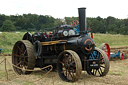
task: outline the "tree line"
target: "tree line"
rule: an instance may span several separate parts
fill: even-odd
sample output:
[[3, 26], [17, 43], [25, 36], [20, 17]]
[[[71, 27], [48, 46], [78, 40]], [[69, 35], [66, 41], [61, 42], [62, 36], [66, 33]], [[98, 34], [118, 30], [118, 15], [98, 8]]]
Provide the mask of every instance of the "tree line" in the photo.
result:
[[42, 30], [46, 30], [44, 29], [49, 30], [50, 28], [50, 30], [60, 24], [61, 24], [60, 20], [62, 19], [56, 19], [51, 16], [46, 15], [44, 16], [45, 15], [30, 14], [16, 15], [12, 15], [8, 16], [3, 14], [0, 14], [0, 30], [3, 31], [18, 31], [16, 30], [20, 31], [24, 31], [22, 30], [27, 31], [31, 31]]
[[[45, 15], [29, 14], [17, 15], [19, 14], [15, 15], [9, 15], [9, 16], [2, 14], [0, 14], [0, 31], [29, 31], [43, 30], [44, 31], [50, 31], [54, 29], [58, 26], [62, 24], [64, 24], [60, 18], [55, 18], [51, 16]], [[87, 17], [87, 28], [91, 28], [93, 33], [104, 33], [121, 34], [128, 34], [128, 19], [120, 19], [110, 16], [109, 16], [106, 18], [102, 18], [99, 16], [94, 18], [91, 17]], [[78, 17], [65, 17], [64, 19], [67, 25], [68, 24], [72, 24], [70, 23], [74, 20], [78, 20]]]
[[[110, 16], [109, 16], [106, 18], [102, 18], [99, 16], [95, 18], [87, 17], [87, 21], [86, 19], [87, 23], [87, 28], [91, 28], [93, 33], [103, 33], [118, 34], [124, 34], [124, 35], [128, 34], [128, 19], [120, 19]], [[76, 19], [77, 21], [78, 19], [78, 17], [74, 17], [70, 18], [71, 17], [65, 17], [66, 22], [69, 24], [71, 21]]]

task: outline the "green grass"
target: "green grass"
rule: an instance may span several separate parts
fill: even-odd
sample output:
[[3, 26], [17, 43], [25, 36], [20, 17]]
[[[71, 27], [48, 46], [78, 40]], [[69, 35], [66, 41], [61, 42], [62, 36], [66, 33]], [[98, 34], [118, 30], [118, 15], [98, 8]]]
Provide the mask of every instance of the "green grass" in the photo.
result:
[[[114, 34], [94, 34], [94, 39], [93, 39], [97, 46], [101, 45], [103, 43], [107, 43], [111, 46], [119, 46], [128, 45], [128, 35], [124, 35]], [[1, 52], [6, 53], [11, 53], [12, 51], [12, 49], [16, 41], [17, 42], [19, 40], [21, 40], [23, 36], [25, 33], [26, 32], [16, 33], [10, 33], [4, 32], [6, 33], [0, 33], [0, 48], [1, 48], [4, 50]]]
[[102, 44], [102, 43], [106, 43], [110, 45], [111, 46], [121, 46], [128, 45], [128, 35], [124, 35], [114, 34], [94, 34], [94, 38], [93, 41], [94, 39], [94, 43], [95, 41], [98, 46]]
[[0, 48], [5, 49], [12, 49], [13, 46], [16, 41], [21, 40], [24, 33], [1, 33], [0, 36]]
[[25, 32], [17, 33], [11, 33], [3, 32], [5, 33], [0, 33], [0, 48], [4, 49], [2, 51], [2, 52], [7, 53], [11, 53], [12, 51], [13, 45], [14, 45], [16, 41], [21, 40]]

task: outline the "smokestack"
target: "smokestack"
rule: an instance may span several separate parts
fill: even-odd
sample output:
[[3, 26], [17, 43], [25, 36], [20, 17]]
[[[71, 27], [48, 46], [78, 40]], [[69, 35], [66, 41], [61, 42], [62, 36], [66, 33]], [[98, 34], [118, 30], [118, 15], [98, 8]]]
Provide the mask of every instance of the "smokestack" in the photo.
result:
[[86, 12], [85, 14], [86, 8], [78, 8], [79, 16], [79, 22], [80, 28], [80, 32], [83, 32], [87, 30], [86, 25]]

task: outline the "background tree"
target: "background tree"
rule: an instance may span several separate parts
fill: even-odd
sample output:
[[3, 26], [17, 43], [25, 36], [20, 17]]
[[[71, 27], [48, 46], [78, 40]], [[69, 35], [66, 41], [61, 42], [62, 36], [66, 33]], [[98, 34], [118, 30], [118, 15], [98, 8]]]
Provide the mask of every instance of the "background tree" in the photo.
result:
[[1, 26], [2, 31], [15, 31], [16, 29], [12, 22], [9, 20], [5, 20], [3, 23], [2, 28]]
[[[30, 31], [43, 30], [41, 31], [46, 30], [51, 31], [60, 25], [63, 24], [62, 21], [62, 19], [57, 18], [55, 19], [54, 17], [47, 15], [40, 15], [34, 14], [28, 13], [30, 14], [17, 15], [19, 14], [14, 15], [6, 16], [8, 15], [0, 14], [0, 31], [4, 30], [5, 31], [11, 31], [15, 30], [15, 29], [8, 29], [6, 30], [2, 29], [4, 28], [4, 22], [7, 20], [9, 20], [16, 28], [16, 31], [18, 30], [19, 31]], [[99, 15], [98, 17], [94, 18], [96, 17], [87, 17], [87, 28], [91, 28], [92, 30], [92, 32], [97, 33], [104, 33], [121, 34], [128, 34], [128, 19], [118, 19], [114, 17], [110, 16], [109, 16], [106, 18], [101, 18]], [[64, 19], [67, 23], [65, 24], [72, 24], [70, 23], [74, 20], [79, 20], [79, 18], [77, 17], [65, 17]]]
[[0, 13], [0, 27], [2, 27], [3, 23], [6, 19], [6, 16], [2, 14], [2, 16]]

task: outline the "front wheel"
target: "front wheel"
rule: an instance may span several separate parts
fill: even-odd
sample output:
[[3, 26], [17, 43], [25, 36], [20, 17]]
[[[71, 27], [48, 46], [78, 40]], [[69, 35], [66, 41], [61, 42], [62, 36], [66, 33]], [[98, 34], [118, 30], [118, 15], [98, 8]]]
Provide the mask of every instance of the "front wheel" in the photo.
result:
[[80, 59], [76, 52], [75, 52], [71, 50], [66, 50], [61, 53], [60, 54], [58, 59], [57, 68], [58, 66], [57, 70], [58, 68], [58, 73], [61, 79], [68, 82], [72, 82], [77, 81], [80, 76], [82, 71], [82, 67]]
[[102, 77], [100, 76], [105, 76], [108, 72], [109, 71], [109, 67], [110, 65], [109, 64], [109, 60], [105, 52], [102, 50], [96, 47], [95, 47], [94, 51], [91, 53], [88, 60], [99, 60], [99, 67], [97, 68], [87, 68], [87, 73], [90, 75], [99, 76]]

